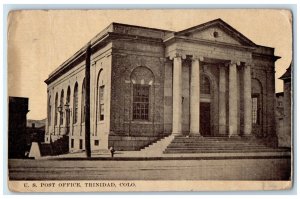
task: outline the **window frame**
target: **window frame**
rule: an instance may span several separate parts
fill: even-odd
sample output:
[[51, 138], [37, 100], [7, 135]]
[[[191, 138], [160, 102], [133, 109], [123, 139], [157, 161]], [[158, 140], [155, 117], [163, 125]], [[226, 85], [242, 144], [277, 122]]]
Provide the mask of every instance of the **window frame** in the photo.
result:
[[85, 77], [82, 84], [82, 90], [81, 94], [82, 92], [81, 99], [81, 119], [80, 117], [81, 121], [81, 124], [85, 124], [86, 108], [85, 100], [86, 96], [86, 82]]
[[55, 106], [54, 110], [55, 112], [55, 116], [54, 121], [55, 119], [54, 123], [54, 126], [57, 126], [58, 124], [58, 93], [56, 93], [55, 100]]
[[79, 139], [79, 149], [82, 150], [83, 148], [83, 139]]
[[[251, 116], [252, 125], [259, 125], [261, 124], [260, 119], [261, 114], [260, 113], [261, 108], [260, 105], [260, 95], [258, 94], [252, 94], [251, 101], [251, 105], [252, 109]], [[254, 104], [254, 99], [256, 99], [256, 106], [254, 109], [253, 102]]]
[[77, 81], [74, 88], [73, 99], [73, 124], [77, 124], [78, 120], [78, 103], [79, 105], [78, 100], [78, 85]]
[[74, 139], [72, 137], [71, 142], [70, 146], [71, 144], [70, 148], [72, 148], [73, 150], [74, 146]]
[[[105, 85], [102, 85], [98, 87], [99, 91], [98, 92], [98, 121], [104, 121], [105, 115], [105, 102], [104, 98], [105, 92]], [[101, 109], [103, 106], [103, 110]]]
[[62, 109], [59, 115], [60, 115], [59, 125], [62, 126], [64, 122], [64, 113], [63, 115], [64, 111], [63, 112], [64, 104], [64, 90], [61, 91], [60, 102], [60, 106]]
[[[151, 101], [150, 96], [151, 98], [151, 85], [141, 84], [133, 84], [132, 87], [133, 88], [132, 91], [132, 120], [135, 121], [150, 121], [151, 110], [150, 109]], [[136, 95], [136, 93], [140, 93], [143, 95]], [[142, 96], [145, 95], [146, 93], [146, 96]]]
[[200, 94], [209, 95], [211, 94], [211, 82], [208, 76], [204, 75], [201, 75], [200, 78]]
[[51, 116], [52, 118], [51, 110], [52, 112], [51, 107], [52, 107], [51, 104], [51, 95], [48, 95], [48, 126], [51, 126]]

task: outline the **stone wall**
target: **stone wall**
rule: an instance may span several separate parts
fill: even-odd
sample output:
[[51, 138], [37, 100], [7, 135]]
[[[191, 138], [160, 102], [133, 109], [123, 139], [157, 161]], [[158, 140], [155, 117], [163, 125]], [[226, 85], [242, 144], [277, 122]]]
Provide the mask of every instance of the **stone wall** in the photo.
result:
[[290, 81], [285, 80], [284, 85], [284, 124], [283, 131], [284, 135], [282, 140], [281, 141], [280, 146], [287, 147], [291, 147], [292, 139], [291, 141], [292, 131], [292, 113], [291, 111], [292, 101], [291, 94], [292, 96], [291, 89], [291, 81], [289, 80]]
[[[258, 93], [258, 89], [261, 89], [261, 93], [260, 98], [261, 102], [261, 124], [257, 126], [253, 126], [253, 131], [256, 136], [259, 137], [270, 139], [269, 144], [276, 145], [277, 140], [275, 128], [275, 114], [274, 110], [275, 92], [275, 78], [274, 61], [268, 57], [258, 56], [253, 56], [253, 63], [251, 72], [252, 78], [252, 94]], [[261, 88], [258, 88], [258, 84], [259, 84]]]
[[[126, 136], [138, 138], [139, 137], [159, 137], [164, 135], [164, 95], [163, 97], [164, 89], [164, 69], [163, 48], [162, 44], [150, 43], [144, 43], [140, 41], [130, 42], [118, 41], [114, 41], [114, 48], [112, 58], [112, 82], [111, 107], [110, 140], [112, 136]], [[131, 74], [137, 67], [143, 67], [151, 71], [154, 77], [154, 81], [150, 87], [149, 119], [143, 121], [133, 120], [132, 115], [132, 100], [133, 84], [131, 80]]]
[[[85, 62], [83, 61], [65, 73], [53, 82], [48, 85], [48, 101], [50, 98], [51, 112], [49, 115], [51, 118], [51, 123], [47, 125], [46, 129], [45, 142], [50, 143], [50, 134], [51, 136], [51, 141], [54, 142], [65, 135], [69, 135], [69, 141], [70, 151], [79, 151], [85, 149], [85, 122], [82, 116], [83, 112], [83, 85], [85, 74]], [[106, 47], [104, 47], [93, 54], [91, 58], [91, 71], [90, 89], [91, 125], [91, 144], [92, 150], [94, 150], [108, 147], [108, 139], [110, 112], [110, 77], [111, 59], [109, 50], [111, 47], [109, 43]], [[105, 87], [105, 109], [105, 119], [101, 122], [96, 121], [97, 103], [97, 81], [101, 70], [103, 74]], [[70, 115], [69, 132], [67, 132], [66, 123], [66, 112], [63, 108], [63, 124], [60, 124], [60, 114], [57, 114], [57, 125], [55, 125], [55, 107], [55, 102], [56, 94], [58, 97], [58, 104], [59, 106], [62, 90], [64, 94], [63, 104], [66, 104], [68, 89], [69, 91], [70, 99], [69, 103]], [[74, 91], [76, 83], [78, 87], [78, 111], [77, 122], [74, 124]]]

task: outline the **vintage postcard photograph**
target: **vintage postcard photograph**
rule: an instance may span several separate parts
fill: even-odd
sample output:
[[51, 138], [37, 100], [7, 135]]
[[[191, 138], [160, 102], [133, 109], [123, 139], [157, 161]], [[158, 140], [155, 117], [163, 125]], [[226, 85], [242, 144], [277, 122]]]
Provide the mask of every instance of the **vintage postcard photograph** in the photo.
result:
[[257, 190], [287, 190], [293, 187], [293, 136], [292, 131], [293, 71], [292, 46], [293, 15], [290, 10], [278, 9], [155, 9], [128, 10], [17, 10], [9, 12], [7, 24], [7, 54], [8, 158], [8, 185], [11, 192], [120, 192], [155, 191], [234, 191]]

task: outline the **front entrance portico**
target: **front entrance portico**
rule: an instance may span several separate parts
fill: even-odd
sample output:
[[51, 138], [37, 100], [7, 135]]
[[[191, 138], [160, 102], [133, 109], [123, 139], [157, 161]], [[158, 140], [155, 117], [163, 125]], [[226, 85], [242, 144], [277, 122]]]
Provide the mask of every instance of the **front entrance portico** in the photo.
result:
[[[183, 135], [183, 126], [185, 125], [182, 118], [185, 110], [190, 110], [189, 117], [189, 136], [226, 136], [230, 137], [243, 135], [247, 136], [251, 135], [251, 78], [248, 65], [244, 62], [240, 62], [189, 55], [183, 55], [178, 53], [172, 58], [173, 62], [173, 123], [172, 134], [177, 135]], [[188, 76], [189, 82], [189, 99], [189, 107], [186, 108], [183, 102], [186, 99], [183, 97], [182, 76]], [[183, 74], [183, 61], [189, 64], [189, 74]]]

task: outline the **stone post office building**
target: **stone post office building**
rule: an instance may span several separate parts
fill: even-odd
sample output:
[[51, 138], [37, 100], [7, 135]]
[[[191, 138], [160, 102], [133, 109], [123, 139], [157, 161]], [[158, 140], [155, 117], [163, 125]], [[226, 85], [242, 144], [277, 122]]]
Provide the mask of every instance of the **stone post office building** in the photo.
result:
[[[90, 98], [91, 144], [92, 150], [103, 149], [113, 146], [118, 150], [138, 150], [161, 138], [171, 134], [176, 136], [231, 137], [246, 137], [251, 136], [276, 141], [274, 110], [275, 78], [274, 63], [280, 57], [274, 56], [274, 48], [257, 45], [222, 20], [218, 19], [178, 32], [130, 25], [113, 23], [93, 38], [90, 42], [92, 51], [90, 71]], [[48, 98], [47, 108], [48, 112], [45, 141], [49, 143], [68, 136], [70, 152], [85, 149], [85, 61], [86, 45], [51, 73], [46, 81]]]

